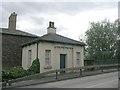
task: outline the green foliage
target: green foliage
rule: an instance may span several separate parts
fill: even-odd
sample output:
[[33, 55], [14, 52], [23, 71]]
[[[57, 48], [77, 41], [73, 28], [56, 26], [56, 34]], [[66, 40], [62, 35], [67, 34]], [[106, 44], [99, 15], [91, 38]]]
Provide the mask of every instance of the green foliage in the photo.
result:
[[31, 66], [31, 67], [27, 70], [33, 74], [38, 73], [40, 73], [40, 66], [39, 59], [35, 59], [37, 60], [34, 60]]
[[2, 73], [2, 81], [7, 81], [13, 79], [21, 78], [22, 77], [27, 76], [41, 72], [40, 71], [40, 66], [39, 59], [35, 59], [37, 60], [34, 60], [31, 66], [28, 70], [24, 70], [21, 66], [10, 68], [12, 69], [7, 70], [3, 70]]
[[7, 81], [6, 80], [19, 78], [25, 76], [26, 72], [27, 71], [22, 68], [23, 67], [18, 66], [20, 67], [14, 67], [8, 70], [3, 70], [2, 73], [2, 77], [3, 81]]
[[117, 59], [117, 40], [118, 34], [117, 36], [118, 27], [117, 20], [113, 23], [112, 23], [109, 21], [105, 19], [104, 21], [98, 22], [95, 23], [95, 22], [90, 23], [91, 26], [90, 27], [87, 31], [86, 34], [87, 37], [86, 42], [86, 58], [92, 59], [95, 60], [106, 60], [113, 59]]

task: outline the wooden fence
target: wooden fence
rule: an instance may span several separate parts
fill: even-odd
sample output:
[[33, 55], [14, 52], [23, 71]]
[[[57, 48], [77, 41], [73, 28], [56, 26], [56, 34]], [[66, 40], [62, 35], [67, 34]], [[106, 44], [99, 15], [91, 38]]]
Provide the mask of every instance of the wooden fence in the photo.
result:
[[69, 73], [73, 73], [78, 72], [80, 76], [81, 74], [82, 76], [83, 72], [87, 71], [85, 72], [90, 71], [92, 71], [90, 72], [97, 70], [98, 70], [102, 73], [104, 73], [104, 70], [109, 70], [107, 69], [111, 70], [109, 69], [114, 69], [118, 70], [118, 64], [111, 64], [109, 65], [101, 65], [87, 66], [79, 67], [69, 68], [61, 69], [53, 70], [46, 72], [33, 75], [27, 76], [20, 78], [7, 81], [9, 82], [4, 82], [2, 83], [3, 87], [8, 85], [11, 86], [12, 84], [13, 83], [27, 80], [40, 79], [45, 77], [48, 76], [53, 75], [57, 80], [59, 77], [59, 75]]

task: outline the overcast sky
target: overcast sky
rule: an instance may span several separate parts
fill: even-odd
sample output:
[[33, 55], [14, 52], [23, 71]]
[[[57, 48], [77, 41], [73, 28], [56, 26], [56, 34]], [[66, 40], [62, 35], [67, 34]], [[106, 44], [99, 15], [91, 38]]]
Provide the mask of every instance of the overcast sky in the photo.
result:
[[0, 12], [2, 9], [2, 23], [0, 20], [0, 27], [4, 27], [7, 28], [8, 26], [8, 18], [12, 12], [16, 12], [17, 14], [17, 29], [24, 31], [41, 36], [47, 33], [47, 29], [49, 22], [50, 21], [51, 21], [55, 22], [55, 26], [57, 29], [57, 34], [58, 34], [77, 40], [79, 40], [79, 37], [82, 33], [84, 36], [85, 30], [86, 32], [89, 27], [89, 22], [95, 22], [100, 21], [106, 19], [110, 20], [112, 22], [118, 18], [118, 1], [120, 0], [107, 0], [104, 2], [105, 0], [97, 0], [99, 1], [93, 0], [84, 0], [84, 3], [83, 0], [79, 0], [79, 2], [76, 0], [70, 0], [68, 1], [64, 0], [64, 2], [60, 0], [59, 2], [52, 0], [48, 2], [48, 0], [41, 1], [36, 0], [32, 1], [28, 0], [20, 1], [17, 2], [13, 0], [9, 0], [9, 2], [6, 1], [8, 0], [4, 0], [4, 3], [2, 0], [2, 7], [0, 7]]

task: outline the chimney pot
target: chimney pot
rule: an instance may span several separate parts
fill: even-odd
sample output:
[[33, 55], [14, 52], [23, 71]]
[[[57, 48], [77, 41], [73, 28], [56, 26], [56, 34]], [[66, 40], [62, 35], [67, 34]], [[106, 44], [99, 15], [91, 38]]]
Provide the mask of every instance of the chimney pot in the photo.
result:
[[49, 28], [50, 27], [54, 28], [54, 22], [51, 22], [50, 20], [49, 24]]
[[49, 27], [47, 29], [47, 33], [54, 33], [55, 35], [56, 31], [56, 28], [54, 26], [54, 22], [49, 21], [51, 22], [49, 22]]

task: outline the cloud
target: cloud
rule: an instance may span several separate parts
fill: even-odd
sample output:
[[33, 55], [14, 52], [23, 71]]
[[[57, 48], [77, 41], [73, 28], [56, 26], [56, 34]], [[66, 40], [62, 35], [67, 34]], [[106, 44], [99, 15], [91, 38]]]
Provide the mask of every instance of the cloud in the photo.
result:
[[[8, 15], [9, 16], [11, 12], [15, 12], [17, 13], [19, 17], [27, 17], [25, 16], [29, 17], [35, 21], [35, 19], [37, 24], [37, 22], [41, 24], [43, 20], [44, 19], [36, 15], [39, 15], [43, 17], [44, 14], [44, 17], [50, 15], [50, 16], [62, 13], [64, 14], [71, 15], [71, 16], [75, 15], [79, 13], [86, 12], [91, 10], [108, 9], [115, 8], [117, 7], [117, 3], [113, 2], [98, 2], [100, 3], [96, 2], [3, 2], [2, 5], [2, 20], [3, 26], [5, 26], [8, 19]], [[35, 16], [32, 16], [33, 15]]]
[[79, 12], [88, 11], [92, 9], [99, 8], [112, 8], [117, 4], [112, 2], [105, 3], [101, 2], [102, 3], [92, 2], [36, 2], [38, 3], [34, 2], [5, 2], [5, 4], [4, 2], [2, 6], [7, 12], [11, 12], [15, 11], [20, 15], [22, 15], [28, 13], [30, 14], [35, 13], [41, 13], [52, 14], [63, 13], [67, 14], [71, 15], [69, 14], [73, 15]]
[[118, 2], [120, 0], [4, 0], [1, 2]]
[[50, 21], [54, 21], [58, 31], [56, 31], [62, 35], [63, 35], [77, 39], [81, 32], [82, 34], [87, 28], [89, 20], [90, 21], [99, 20], [104, 18], [102, 17], [107, 17], [111, 19], [111, 18], [115, 17], [116, 14], [114, 10], [118, 9], [117, 8], [117, 2], [92, 2], [94, 0], [89, 0], [90, 2], [3, 2], [2, 5], [2, 27], [7, 27], [8, 18], [11, 12], [16, 12], [18, 15], [17, 24], [17, 28], [23, 30], [23, 31], [27, 31], [34, 34], [41, 35], [45, 34], [46, 33], [46, 29], [48, 26], [48, 22]]

